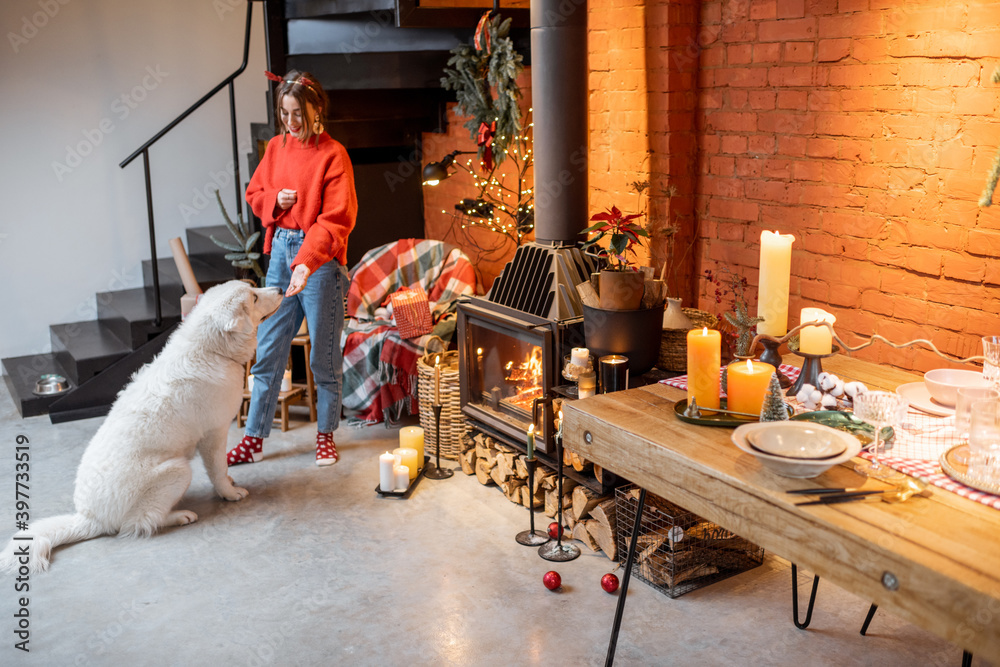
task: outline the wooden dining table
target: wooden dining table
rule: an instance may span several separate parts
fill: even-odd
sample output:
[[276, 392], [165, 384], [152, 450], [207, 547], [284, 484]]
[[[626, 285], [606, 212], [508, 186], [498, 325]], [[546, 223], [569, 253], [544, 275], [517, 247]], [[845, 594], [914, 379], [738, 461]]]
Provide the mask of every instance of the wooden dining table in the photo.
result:
[[[686, 392], [661, 383], [564, 403], [564, 446], [630, 481], [717, 524], [976, 655], [1000, 663], [1000, 511], [934, 486], [926, 497], [920, 495], [902, 503], [860, 502], [796, 507], [803, 498], [786, 492], [803, 488], [878, 486], [853, 470], [852, 462], [836, 466], [813, 479], [785, 478], [765, 469], [755, 457], [740, 450], [730, 441], [733, 429], [682, 422], [674, 412], [674, 403], [686, 398]], [[890, 389], [921, 377], [886, 366], [837, 355], [823, 360], [824, 370], [874, 386]], [[616, 626], [609, 655], [613, 661]]]

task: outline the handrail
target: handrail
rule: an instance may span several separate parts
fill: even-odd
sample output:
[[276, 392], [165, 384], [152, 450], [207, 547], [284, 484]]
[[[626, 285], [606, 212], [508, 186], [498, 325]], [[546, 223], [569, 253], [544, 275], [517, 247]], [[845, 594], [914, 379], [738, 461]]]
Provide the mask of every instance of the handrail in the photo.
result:
[[235, 108], [234, 80], [245, 70], [248, 63], [252, 18], [252, 8], [255, 0], [247, 0], [247, 6], [243, 58], [240, 67], [169, 123], [119, 164], [120, 168], [124, 168], [139, 156], [143, 156], [147, 206], [150, 240], [152, 278], [153, 282], [155, 313], [155, 326], [162, 326], [162, 307], [160, 301], [160, 294], [157, 253], [156, 249], [148, 149], [177, 125], [221, 90], [228, 86], [233, 153], [234, 177], [237, 205], [240, 200], [240, 180]]

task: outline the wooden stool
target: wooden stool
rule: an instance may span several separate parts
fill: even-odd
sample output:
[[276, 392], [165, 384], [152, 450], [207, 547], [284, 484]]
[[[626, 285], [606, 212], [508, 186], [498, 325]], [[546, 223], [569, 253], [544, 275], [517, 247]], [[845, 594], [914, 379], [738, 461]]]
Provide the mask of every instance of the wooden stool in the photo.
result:
[[317, 421], [317, 401], [313, 376], [310, 365], [311, 347], [311, 342], [308, 333], [300, 333], [293, 338], [292, 343], [293, 347], [298, 346], [303, 347], [306, 381], [305, 385], [299, 384], [294, 384], [293, 387], [299, 387], [304, 388], [307, 402], [309, 407], [310, 415], [310, 421], [314, 422]]
[[[305, 398], [306, 389], [301, 385], [293, 385], [290, 390], [279, 392], [277, 411], [273, 421], [280, 424], [282, 432], [287, 431], [289, 427], [288, 410], [289, 406], [300, 402]], [[253, 360], [246, 365], [242, 404], [238, 416], [238, 424], [240, 428], [244, 427], [247, 419], [252, 395], [247, 385]], [[316, 413], [314, 404], [311, 408], [311, 414]]]

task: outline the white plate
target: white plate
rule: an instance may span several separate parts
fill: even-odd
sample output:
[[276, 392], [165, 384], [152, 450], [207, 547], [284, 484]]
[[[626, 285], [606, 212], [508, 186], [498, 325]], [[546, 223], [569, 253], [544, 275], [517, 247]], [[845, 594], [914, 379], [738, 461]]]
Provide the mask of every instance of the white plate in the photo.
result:
[[934, 400], [923, 382], [915, 382], [901, 385], [897, 388], [897, 392], [906, 398], [910, 405], [912, 407], [933, 415], [940, 416], [952, 416], [955, 412], [954, 407], [946, 406]]
[[747, 434], [746, 441], [754, 448], [763, 453], [786, 458], [804, 460], [819, 460], [832, 458], [843, 453], [847, 447], [846, 441], [838, 435], [834, 435], [835, 431], [827, 428], [817, 428], [818, 424], [798, 422], [791, 422], [786, 426], [780, 428], [758, 429]]
[[795, 478], [815, 478], [833, 466], [849, 460], [860, 452], [861, 444], [859, 440], [847, 433], [819, 424], [808, 424], [812, 428], [831, 431], [830, 438], [835, 438], [843, 442], [845, 449], [840, 455], [820, 460], [810, 459], [795, 459], [763, 453], [751, 446], [747, 440], [748, 434], [752, 438], [755, 431], [766, 429], [787, 429], [798, 422], [783, 421], [781, 422], [759, 422], [742, 425], [735, 429], [731, 437], [735, 445], [743, 451], [753, 456], [765, 467], [780, 476]]

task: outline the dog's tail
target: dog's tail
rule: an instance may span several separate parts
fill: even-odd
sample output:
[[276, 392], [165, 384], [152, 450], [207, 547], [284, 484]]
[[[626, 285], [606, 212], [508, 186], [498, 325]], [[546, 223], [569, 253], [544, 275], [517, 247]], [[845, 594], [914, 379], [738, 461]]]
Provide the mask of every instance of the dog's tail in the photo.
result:
[[27, 529], [16, 534], [0, 554], [0, 570], [8, 572], [17, 572], [23, 566], [31, 573], [47, 570], [50, 564], [52, 549], [64, 544], [77, 542], [99, 536], [106, 532], [101, 526], [80, 514], [66, 514], [36, 521]]

